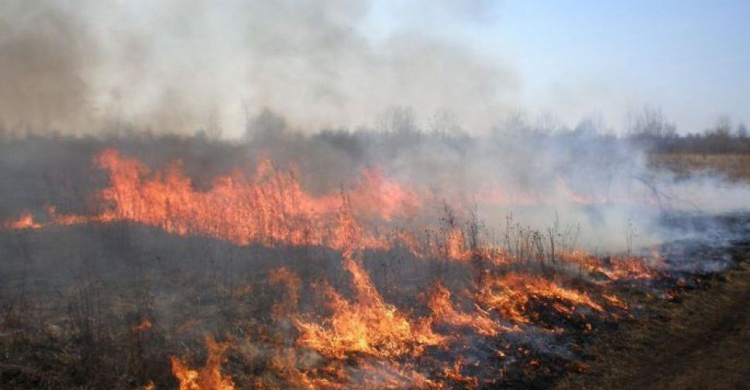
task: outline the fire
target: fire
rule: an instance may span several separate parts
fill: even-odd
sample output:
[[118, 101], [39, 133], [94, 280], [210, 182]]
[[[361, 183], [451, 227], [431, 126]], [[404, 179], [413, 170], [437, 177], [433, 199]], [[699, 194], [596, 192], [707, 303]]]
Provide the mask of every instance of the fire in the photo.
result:
[[610, 277], [614, 279], [624, 278], [637, 279], [652, 279], [656, 277], [656, 274], [652, 268], [648, 266], [643, 259], [634, 257], [626, 257], [624, 258], [615, 258], [611, 260], [611, 269]]
[[148, 330], [152, 328], [152, 323], [148, 318], [144, 318], [139, 324], [133, 327], [133, 330], [138, 331], [144, 331]]
[[[419, 258], [444, 258], [465, 261], [477, 256], [484, 257], [494, 263], [508, 261], [487, 247], [469, 248], [464, 230], [459, 226], [451, 226], [443, 232], [438, 240], [421, 241], [413, 232], [387, 232], [377, 222], [407, 221], [424, 209], [423, 205], [434, 200], [427, 190], [407, 186], [385, 176], [380, 168], [366, 169], [354, 184], [337, 192], [314, 196], [303, 190], [295, 170], [283, 173], [270, 160], [260, 160], [254, 173], [246, 176], [238, 171], [214, 179], [211, 188], [206, 191], [195, 190], [191, 180], [182, 172], [182, 164], [178, 159], [162, 170], [153, 170], [135, 158], [124, 156], [114, 149], [106, 149], [94, 157], [94, 163], [109, 174], [109, 186], [94, 195], [92, 209], [99, 211], [90, 216], [58, 213], [54, 205], [46, 207], [47, 223], [36, 222], [31, 212], [25, 211], [17, 219], [2, 223], [5, 229], [39, 229], [49, 225], [64, 226], [91, 223], [130, 222], [155, 227], [177, 235], [204, 235], [241, 245], [258, 244], [268, 246], [288, 245], [297, 246], [324, 246], [341, 251], [351, 246], [354, 239], [358, 249], [386, 250], [397, 244]], [[487, 204], [508, 203], [525, 205], [550, 203], [539, 195], [520, 192], [509, 198], [506, 191], [492, 187], [478, 190], [478, 200]], [[604, 272], [613, 278], [636, 274], [645, 279], [651, 272], [634, 261], [624, 261], [619, 269]], [[573, 201], [600, 203], [595, 199], [585, 200], [571, 190], [565, 191]], [[596, 260], [578, 258], [575, 262]], [[567, 189], [563, 182], [559, 179], [559, 185]]]
[[[650, 267], [646, 259], [632, 256], [620, 257], [612, 257], [601, 259], [583, 251], [576, 250], [560, 254], [561, 260], [567, 263], [576, 265], [585, 269], [589, 272], [602, 274], [611, 280], [626, 279], [654, 279], [658, 274], [654, 267]], [[657, 252], [653, 257], [657, 262], [661, 258]]]
[[437, 282], [432, 286], [431, 290], [428, 294], [428, 306], [433, 315], [433, 320], [438, 323], [444, 323], [458, 327], [468, 327], [474, 329], [478, 334], [491, 337], [496, 336], [503, 330], [498, 322], [489, 317], [487, 313], [476, 307], [477, 314], [469, 314], [458, 311], [451, 302], [451, 293], [441, 282]]
[[229, 344], [216, 342], [212, 337], [206, 336], [206, 344], [208, 355], [205, 366], [199, 370], [190, 369], [186, 363], [180, 359], [175, 357], [171, 357], [172, 371], [178, 380], [180, 390], [235, 390], [234, 382], [229, 378], [223, 377], [221, 373], [221, 364], [225, 361], [224, 354]]
[[15, 220], [8, 221], [2, 224], [5, 229], [19, 230], [28, 229], [39, 229], [44, 226], [34, 221], [33, 216], [30, 211], [25, 211]]
[[316, 199], [306, 195], [292, 175], [285, 175], [276, 171], [269, 161], [261, 161], [254, 176], [248, 179], [238, 173], [215, 179], [212, 188], [206, 192], [200, 192], [193, 189], [190, 179], [182, 174], [179, 162], [175, 162], [165, 171], [149, 175], [149, 169], [135, 159], [122, 157], [116, 151], [108, 150], [100, 154], [95, 161], [99, 166], [109, 171], [111, 185], [99, 194], [101, 201], [110, 206], [101, 215], [101, 219], [111, 221], [123, 220], [159, 227], [169, 232], [183, 235], [190, 234], [200, 234], [220, 238], [240, 244], [258, 243], [269, 245], [284, 243], [299, 245], [321, 245], [326, 238], [319, 214], [331, 214], [336, 203], [330, 198]]
[[355, 300], [350, 302], [326, 283], [321, 286], [322, 293], [328, 302], [333, 315], [320, 323], [299, 319], [296, 324], [302, 334], [297, 343], [302, 346], [314, 349], [324, 356], [337, 359], [343, 359], [352, 354], [358, 353], [380, 357], [395, 357], [409, 354], [418, 355], [424, 345], [438, 345], [442, 340], [440, 336], [432, 332], [427, 321], [410, 321], [407, 316], [385, 302], [371, 281], [369, 275], [353, 257], [353, 253], [344, 253], [344, 266], [351, 273], [355, 294]]
[[561, 287], [555, 283], [543, 277], [526, 274], [510, 273], [502, 277], [491, 280], [482, 289], [477, 296], [482, 305], [499, 313], [502, 317], [519, 324], [530, 324], [532, 320], [527, 306], [535, 299], [550, 301], [554, 310], [571, 316], [576, 307], [584, 306], [597, 311], [604, 311], [603, 307], [590, 298], [588, 294]]
[[390, 221], [397, 217], [404, 219], [412, 217], [419, 211], [422, 201], [416, 191], [406, 188], [397, 181], [387, 178], [380, 169], [365, 169], [362, 174], [362, 178], [351, 194], [352, 203], [356, 210], [360, 210], [363, 217], [381, 219], [385, 221]]
[[451, 259], [458, 260], [467, 260], [470, 258], [471, 254], [466, 248], [464, 236], [462, 230], [458, 228], [452, 228], [445, 237], [445, 244], [446, 256]]
[[[340, 289], [342, 281], [333, 279], [304, 280], [291, 266], [276, 268], [268, 274], [267, 287], [284, 289], [284, 295], [270, 307], [270, 317], [257, 322], [262, 341], [270, 346], [261, 366], [281, 379], [269, 385], [260, 377], [253, 378], [256, 388], [300, 387], [305, 388], [413, 388], [480, 387], [480, 382], [472, 374], [480, 364], [480, 359], [467, 360], [460, 356], [445, 357], [451, 349], [469, 348], [474, 340], [492, 341], [489, 353], [498, 361], [506, 359], [506, 352], [497, 347], [505, 334], [535, 327], [558, 333], [559, 323], [545, 323], [539, 312], [551, 313], [554, 319], [605, 312], [605, 308], [627, 311], [627, 303], [601, 289], [587, 292], [567, 287], [556, 266], [565, 271], [577, 266], [581, 273], [606, 275], [609, 279], [654, 277], [654, 272], [642, 259], [626, 258], [600, 259], [575, 249], [553, 251], [550, 256], [539, 256], [542, 270], [534, 269], [528, 260], [480, 240], [477, 233], [452, 220], [438, 229], [400, 230], [392, 228], [425, 212], [425, 204], [432, 201], [425, 191], [408, 186], [385, 176], [379, 168], [367, 170], [350, 187], [316, 196], [303, 190], [295, 171], [283, 172], [267, 160], [261, 160], [252, 174], [234, 173], [216, 178], [208, 190], [196, 190], [190, 178], [184, 174], [179, 160], [162, 170], [153, 170], [134, 158], [122, 156], [116, 150], [105, 150], [95, 158], [95, 163], [109, 174], [109, 186], [94, 195], [93, 216], [59, 214], [53, 205], [46, 209], [47, 219], [39, 223], [28, 210], [17, 219], [3, 224], [6, 229], [38, 229], [50, 225], [64, 226], [91, 223], [129, 222], [152, 227], [177, 235], [201, 235], [241, 245], [325, 247], [339, 259], [349, 284]], [[439, 261], [452, 260], [449, 265], [476, 277], [470, 282], [452, 279], [448, 272], [432, 279], [417, 274], [425, 284], [435, 282], [411, 304], [390, 304], [381, 294], [364, 264], [365, 252], [390, 250], [395, 247], [405, 249], [418, 273]], [[182, 390], [235, 389], [233, 379], [222, 375], [221, 366], [230, 345], [206, 336], [207, 359], [203, 368], [193, 369], [181, 358], [171, 357], [171, 368]], [[540, 194], [492, 190], [478, 192], [496, 202], [528, 205], [549, 202]], [[323, 302], [311, 311], [299, 310], [308, 286]], [[230, 290], [231, 298], [238, 300], [257, 291], [257, 285], [247, 284]], [[571, 191], [566, 195], [577, 202], [608, 202], [604, 199], [586, 198]], [[144, 318], [131, 329], [140, 332], [153, 328], [150, 319]], [[200, 320], [190, 319], [174, 329], [178, 331], [195, 326]], [[304, 354], [314, 355], [314, 363], [307, 362]]]
[[283, 284], [286, 288], [287, 293], [282, 302], [274, 305], [272, 309], [272, 318], [276, 321], [292, 317], [296, 313], [299, 296], [299, 292], [301, 285], [301, 279], [293, 272], [287, 268], [281, 268], [272, 272], [269, 276], [269, 282], [273, 284]]
[[[335, 193], [315, 197], [303, 190], [294, 172], [286, 173], [279, 171], [269, 160], [261, 160], [254, 174], [247, 177], [238, 172], [215, 179], [210, 190], [204, 192], [195, 190], [190, 179], [182, 173], [181, 161], [175, 161], [166, 170], [154, 172], [135, 158], [125, 157], [115, 150], [105, 150], [94, 159], [95, 164], [109, 173], [110, 186], [95, 195], [95, 208], [102, 211], [92, 216], [72, 215], [59, 215], [54, 205], [47, 208], [49, 224], [65, 226], [93, 222], [105, 223], [123, 221], [157, 227], [171, 233], [182, 235], [204, 235], [243, 245], [254, 243], [270, 246], [282, 244], [299, 246], [310, 245], [342, 249], [349, 244], [349, 233], [356, 229], [362, 248], [385, 248], [389, 245], [383, 237], [360, 226], [359, 219], [374, 219], [388, 221], [396, 217], [408, 217], [421, 207], [417, 195], [397, 182], [384, 177], [380, 171], [364, 171], [362, 180], [348, 193]], [[47, 226], [36, 222], [27, 210], [16, 220], [5, 222], [2, 226], [7, 229], [37, 229]]]

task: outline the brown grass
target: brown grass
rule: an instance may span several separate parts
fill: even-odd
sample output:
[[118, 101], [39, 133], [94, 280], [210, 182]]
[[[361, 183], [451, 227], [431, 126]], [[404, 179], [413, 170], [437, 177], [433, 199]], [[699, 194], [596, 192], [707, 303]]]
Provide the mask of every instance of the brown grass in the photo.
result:
[[745, 260], [724, 276], [715, 276], [699, 289], [685, 292], [676, 300], [654, 304], [645, 297], [640, 299], [644, 305], [649, 304], [647, 318], [632, 321], [623, 325], [618, 331], [600, 334], [598, 341], [586, 348], [585, 352], [592, 360], [586, 374], [571, 373], [558, 383], [558, 389], [744, 389], [750, 381], [750, 318], [748, 314], [747, 304], [750, 300], [750, 264], [746, 261], [750, 255], [750, 244], [738, 249], [738, 257]]
[[699, 174], [717, 174], [722, 175], [733, 181], [742, 181], [750, 183], [750, 154], [702, 154], [680, 153], [654, 153], [649, 156], [649, 165], [653, 168], [670, 170], [674, 172], [679, 176], [683, 176], [687, 177]]

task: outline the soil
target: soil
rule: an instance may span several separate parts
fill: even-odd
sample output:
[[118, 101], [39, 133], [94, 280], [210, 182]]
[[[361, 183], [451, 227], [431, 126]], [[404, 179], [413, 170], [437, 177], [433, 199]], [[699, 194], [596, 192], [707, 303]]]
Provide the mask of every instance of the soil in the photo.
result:
[[747, 389], [750, 385], [750, 320], [748, 316], [748, 306], [750, 295], [750, 241], [735, 245], [733, 256], [738, 263], [734, 269], [722, 275], [710, 276], [695, 289], [678, 291], [674, 299], [650, 305], [646, 317], [625, 323], [617, 332], [602, 333], [597, 341], [586, 348], [585, 352], [589, 359], [589, 368], [583, 374], [571, 373], [557, 384], [558, 389]]

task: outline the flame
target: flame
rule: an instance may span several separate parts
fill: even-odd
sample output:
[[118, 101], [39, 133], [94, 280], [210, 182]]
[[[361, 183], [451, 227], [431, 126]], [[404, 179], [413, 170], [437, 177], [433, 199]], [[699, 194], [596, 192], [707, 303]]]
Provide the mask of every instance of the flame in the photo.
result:
[[314, 349], [324, 356], [337, 359], [343, 359], [352, 354], [360, 353], [380, 357], [393, 357], [410, 354], [417, 356], [425, 345], [438, 345], [443, 338], [432, 332], [427, 321], [410, 321], [407, 316], [385, 302], [371, 281], [369, 275], [353, 257], [353, 253], [347, 252], [344, 256], [344, 266], [351, 273], [355, 294], [355, 301], [350, 301], [344, 298], [327, 283], [322, 284], [321, 289], [333, 312], [332, 316], [319, 323], [299, 319], [296, 324], [302, 334], [297, 341], [298, 345]]
[[466, 248], [463, 232], [460, 228], [451, 228], [445, 238], [445, 244], [446, 256], [451, 259], [458, 260], [467, 260], [470, 258], [471, 254]]
[[276, 284], [283, 284], [286, 288], [287, 293], [281, 303], [275, 304], [272, 308], [272, 318], [278, 321], [284, 319], [293, 317], [297, 310], [297, 306], [299, 299], [299, 293], [301, 286], [301, 279], [294, 272], [287, 268], [281, 268], [271, 272], [269, 276], [269, 282]]
[[5, 229], [19, 230], [28, 229], [39, 229], [43, 227], [43, 225], [35, 222], [32, 214], [30, 211], [24, 211], [17, 219], [4, 222], [2, 225]]
[[374, 169], [365, 169], [362, 174], [362, 178], [351, 194], [352, 203], [356, 210], [360, 210], [363, 217], [381, 219], [385, 221], [390, 221], [397, 217], [407, 219], [414, 216], [419, 211], [422, 201], [415, 190], [408, 189], [396, 181], [385, 177], [381, 169]]
[[[264, 245], [323, 246], [342, 251], [351, 246], [354, 239], [357, 249], [387, 250], [397, 243], [419, 258], [445, 258], [463, 261], [479, 256], [495, 264], [510, 260], [488, 247], [469, 249], [463, 229], [457, 226], [447, 229], [438, 241], [421, 242], [413, 233], [404, 232], [388, 235], [375, 225], [380, 221], [407, 220], [414, 217], [432, 197], [428, 192], [406, 186], [386, 176], [377, 168], [364, 170], [360, 179], [347, 191], [313, 196], [302, 189], [294, 169], [284, 173], [267, 160], [260, 160], [254, 173], [248, 176], [236, 171], [229, 175], [217, 177], [208, 191], [194, 190], [191, 180], [182, 171], [182, 162], [175, 160], [166, 169], [154, 171], [135, 158], [123, 156], [116, 150], [106, 149], [94, 157], [94, 163], [109, 174], [110, 185], [93, 196], [93, 208], [100, 211], [91, 216], [58, 213], [54, 206], [46, 207], [47, 223], [36, 222], [29, 211], [23, 212], [20, 217], [1, 224], [6, 229], [39, 229], [49, 225], [64, 226], [89, 223], [131, 222], [154, 227], [179, 235], [203, 235], [243, 245], [256, 244]], [[518, 192], [509, 198], [506, 191], [491, 186], [477, 191], [482, 203], [545, 204], [549, 202], [537, 194]], [[628, 259], [619, 269], [606, 271], [599, 263], [596, 267], [612, 278], [636, 275], [644, 279], [652, 272]], [[596, 199], [584, 199], [569, 188], [562, 179], [558, 177], [558, 186], [565, 189], [566, 197], [575, 202], [601, 203]]]
[[[613, 257], [602, 259], [580, 250], [560, 253], [560, 258], [563, 262], [574, 264], [586, 269], [588, 272], [602, 274], [611, 280], [628, 279], [653, 279], [659, 275], [654, 268], [650, 266], [645, 258], [629, 256], [625, 257]], [[655, 253], [652, 257], [658, 262], [661, 258], [659, 254]]]
[[[90, 223], [130, 222], [153, 227], [175, 234], [209, 236], [239, 245], [288, 246], [324, 246], [340, 254], [343, 267], [351, 283], [345, 288], [335, 288], [326, 279], [310, 284], [323, 303], [312, 312], [299, 312], [300, 297], [307, 284], [289, 267], [278, 268], [269, 273], [268, 283], [286, 292], [271, 308], [271, 318], [281, 330], [261, 330], [274, 349], [262, 363], [288, 386], [306, 388], [444, 388], [450, 385], [473, 388], [481, 386], [477, 378], [466, 375], [477, 363], [459, 358], [436, 358], [429, 351], [446, 351], [480, 337], [502, 340], [503, 333], [526, 329], [525, 325], [545, 325], [539, 317], [539, 309], [569, 318], [584, 312], [602, 313], [607, 309], [627, 310], [628, 305], [613, 294], [602, 294], [598, 288], [589, 293], [566, 287], [562, 279], [519, 272], [523, 262], [499, 248], [478, 242], [471, 231], [453, 223], [438, 230], [425, 229], [425, 234], [402, 230], [388, 232], [382, 228], [415, 218], [432, 198], [423, 191], [403, 185], [376, 168], [365, 170], [353, 185], [338, 192], [313, 195], [303, 189], [294, 170], [284, 173], [267, 160], [260, 160], [253, 174], [234, 173], [216, 178], [208, 190], [196, 190], [177, 160], [163, 170], [153, 170], [134, 158], [122, 156], [116, 150], [105, 150], [96, 157], [94, 163], [109, 173], [109, 186], [94, 195], [93, 216], [59, 214], [54, 206], [46, 207], [47, 222], [36, 222], [29, 210], [2, 225], [5, 229], [39, 229], [49, 225], [63, 226]], [[453, 259], [451, 266], [468, 267], [480, 278], [461, 291], [460, 299], [439, 280], [420, 296], [424, 305], [413, 311], [386, 302], [363, 265], [362, 256], [366, 250], [387, 250], [395, 246], [405, 249], [419, 260]], [[182, 389], [235, 389], [233, 379], [222, 376], [221, 368], [228, 345], [206, 336], [207, 358], [204, 368], [192, 369], [184, 360], [171, 356], [172, 370]], [[615, 279], [624, 278], [654, 278], [656, 272], [642, 259], [631, 257], [602, 260], [580, 250], [559, 251], [551, 261]], [[490, 189], [478, 190], [482, 202], [530, 204], [555, 202], [538, 194]], [[562, 182], [556, 184], [571, 201], [600, 203], [612, 200], [578, 195]], [[253, 293], [255, 287], [248, 284], [231, 290], [233, 298]], [[145, 317], [133, 330], [146, 332], [153, 324]], [[316, 365], [301, 364], [304, 352], [316, 355]], [[192, 318], [174, 330], [178, 333], [201, 322]], [[277, 387], [257, 378], [257, 388]], [[496, 356], [505, 358], [505, 352], [497, 351]], [[418, 366], [426, 360], [428, 368]]]
[[[613, 279], [627, 278], [632, 279], [654, 279], [657, 275], [651, 267], [649, 267], [645, 260], [641, 258], [631, 257], [626, 257], [624, 258], [615, 258], [611, 260], [611, 270], [607, 274]], [[607, 272], [605, 269], [601, 272]]]
[[[166, 170], [154, 172], [135, 158], [121, 156], [119, 152], [109, 149], [96, 156], [94, 163], [109, 173], [110, 185], [94, 196], [99, 213], [92, 216], [58, 214], [54, 206], [47, 207], [49, 223], [63, 226], [93, 222], [106, 223], [124, 221], [157, 227], [171, 233], [182, 235], [198, 234], [218, 238], [242, 245], [254, 243], [270, 246], [282, 244], [289, 245], [322, 245], [341, 250], [348, 245], [352, 230], [357, 232], [361, 248], [386, 249], [389, 244], [385, 238], [362, 227], [358, 219], [376, 219], [388, 221], [397, 216], [403, 217], [413, 215], [420, 206], [416, 194], [395, 181], [385, 178], [379, 170], [363, 172], [363, 177], [349, 194], [328, 194], [316, 197], [304, 192], [294, 172], [285, 173], [277, 170], [269, 160], [260, 160], [254, 174], [247, 178], [239, 172], [216, 178], [210, 190], [203, 192], [195, 190], [190, 179], [182, 173], [181, 161], [174, 161]], [[47, 226], [36, 222], [30, 212], [24, 212], [18, 219], [2, 223], [5, 229], [37, 229]]]
[[479, 293], [477, 298], [483, 306], [496, 311], [504, 318], [516, 323], [525, 324], [531, 323], [533, 319], [531, 315], [536, 312], [530, 312], [528, 306], [533, 300], [538, 299], [550, 301], [553, 309], [567, 315], [572, 315], [576, 307], [585, 306], [596, 311], [604, 311], [603, 307], [594, 301], [585, 293], [561, 287], [557, 284], [543, 277], [512, 272], [502, 277], [489, 280]]
[[152, 323], [148, 318], [144, 318], [139, 324], [133, 327], [134, 332], [135, 331], [144, 331], [148, 330], [152, 328]]
[[433, 321], [440, 323], [444, 323], [458, 327], [468, 327], [473, 329], [480, 335], [492, 337], [498, 335], [503, 329], [498, 322], [490, 318], [487, 313], [476, 307], [477, 314], [469, 314], [458, 311], [453, 305], [451, 301], [451, 294], [449, 290], [443, 286], [442, 282], [437, 282], [432, 287], [428, 295], [428, 306], [432, 314]]
[[225, 361], [224, 354], [229, 345], [228, 343], [218, 343], [211, 337], [207, 335], [206, 342], [208, 356], [205, 366], [199, 370], [190, 369], [184, 361], [175, 357], [171, 357], [172, 372], [178, 380], [180, 390], [235, 390], [234, 382], [229, 378], [223, 377], [221, 373], [221, 364]]

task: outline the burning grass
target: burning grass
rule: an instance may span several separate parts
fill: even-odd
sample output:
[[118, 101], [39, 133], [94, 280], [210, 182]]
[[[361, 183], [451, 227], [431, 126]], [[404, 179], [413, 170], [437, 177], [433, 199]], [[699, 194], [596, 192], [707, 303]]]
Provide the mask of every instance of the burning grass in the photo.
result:
[[750, 294], [750, 246], [747, 241], [736, 245], [731, 249], [738, 265], [724, 275], [712, 275], [679, 281], [668, 294], [669, 300], [656, 300], [653, 296], [623, 291], [625, 297], [648, 312], [623, 324], [617, 333], [600, 332], [597, 343], [586, 346], [585, 351], [590, 368], [586, 374], [568, 374], [556, 387], [562, 389], [609, 389], [615, 383], [622, 384], [622, 388], [643, 389], [673, 389], [696, 388], [733, 389], [745, 387], [750, 369], [747, 346], [750, 341], [750, 321], [746, 307]]
[[[668, 278], [661, 258], [594, 256], [576, 246], [578, 231], [555, 224], [544, 232], [519, 225], [509, 215], [502, 244], [492, 239], [474, 211], [461, 216], [446, 202], [436, 209], [432, 192], [384, 176], [378, 169], [366, 170], [350, 185], [342, 185], [338, 190], [314, 194], [305, 190], [295, 170], [283, 171], [264, 159], [249, 177], [237, 172], [214, 179], [212, 185], [199, 191], [176, 161], [163, 170], [154, 170], [136, 159], [108, 149], [96, 156], [94, 163], [108, 174], [110, 184], [91, 195], [90, 213], [59, 213], [52, 204], [42, 213], [26, 212], [2, 225], [3, 250], [16, 259], [4, 272], [15, 277], [2, 297], [6, 305], [0, 341], [7, 357], [2, 364], [2, 382], [13, 388], [49, 388], [74, 387], [215, 389], [252, 388], [471, 388], [500, 386], [537, 387], [550, 385], [563, 372], [583, 369], [578, 352], [598, 327], [610, 328], [632, 315], [630, 296], [621, 293], [623, 284], [653, 295]], [[49, 273], [63, 247], [64, 260], [75, 259], [71, 278]], [[568, 191], [573, 203], [593, 201]], [[47, 375], [38, 367], [56, 368]]]

